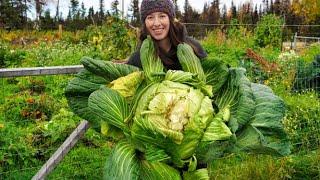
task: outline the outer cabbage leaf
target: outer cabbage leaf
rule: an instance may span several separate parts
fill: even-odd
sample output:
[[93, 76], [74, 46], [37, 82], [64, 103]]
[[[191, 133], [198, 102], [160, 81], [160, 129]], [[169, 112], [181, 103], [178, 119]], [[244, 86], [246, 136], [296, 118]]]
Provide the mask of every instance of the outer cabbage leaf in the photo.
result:
[[270, 88], [266, 86], [259, 84], [251, 83], [251, 89], [252, 89], [255, 101], [255, 113], [246, 128], [238, 132], [237, 133], [237, 141], [236, 145], [238, 150], [250, 150], [261, 153], [268, 153], [278, 155], [286, 155], [290, 153], [290, 145], [286, 135], [283, 128], [282, 121], [285, 111], [285, 106], [283, 102], [279, 97], [275, 96]]
[[201, 141], [198, 146], [196, 150], [196, 156], [198, 160], [199, 164], [204, 165], [213, 161], [215, 161], [215, 159], [223, 157], [230, 153], [234, 152], [235, 143], [236, 139], [235, 135], [233, 135], [226, 141], [211, 141], [213, 142], [205, 141]]
[[211, 85], [212, 87], [212, 93], [215, 94], [223, 85], [226, 81], [229, 73], [229, 69], [228, 68], [222, 61], [214, 59], [204, 59], [206, 60], [202, 60], [201, 62], [204, 72], [206, 76], [206, 84]]
[[139, 158], [139, 153], [135, 148], [128, 140], [123, 140], [118, 143], [109, 156], [104, 170], [104, 179], [107, 180], [139, 180], [161, 180], [165, 179], [180, 180], [181, 178], [179, 171], [168, 165], [164, 163], [157, 161], [150, 161], [144, 160]]
[[165, 80], [176, 82], [183, 83], [193, 82], [197, 82], [196, 77], [197, 77], [196, 74], [194, 74], [190, 72], [186, 72], [178, 70], [168, 70], [165, 76]]
[[166, 80], [174, 82], [178, 82], [180, 83], [189, 85], [193, 87], [201, 90], [202, 92], [210, 97], [212, 97], [213, 96], [212, 91], [212, 86], [210, 85], [205, 84], [202, 80], [199, 79], [197, 75], [189, 72], [186, 72], [178, 70], [168, 70], [165, 76], [165, 79], [163, 80]]
[[[225, 125], [224, 120], [229, 112], [224, 110], [222, 110], [215, 116], [207, 128], [200, 142], [197, 147], [196, 152], [197, 159], [198, 159], [200, 163], [205, 163], [213, 161], [215, 158], [223, 156], [224, 154], [229, 152], [233, 149], [234, 145], [232, 142], [234, 136], [232, 134], [230, 130], [226, 124]], [[228, 140], [226, 141], [220, 141], [222, 140]]]
[[140, 177], [141, 180], [180, 180], [182, 179], [180, 175], [179, 171], [168, 165], [164, 163], [160, 162], [154, 162], [142, 161], [142, 165]]
[[131, 101], [135, 94], [137, 89], [143, 80], [143, 72], [139, 71], [135, 71], [137, 72], [129, 73], [131, 74], [119, 78], [109, 83], [108, 87], [109, 87], [114, 90], [115, 90], [128, 100]]
[[215, 102], [220, 110], [230, 109], [230, 118], [228, 124], [232, 132], [235, 133], [239, 129], [246, 125], [250, 120], [255, 111], [253, 96], [252, 91], [250, 86], [251, 84], [245, 75], [245, 69], [230, 69], [230, 72], [226, 82], [220, 89], [216, 97]]
[[121, 129], [122, 129], [126, 134], [129, 130], [125, 122], [129, 118], [130, 112], [128, 104], [127, 104], [125, 99], [117, 92], [116, 91], [111, 89], [104, 86], [100, 86], [102, 87], [98, 90], [92, 93], [89, 97], [88, 105], [91, 110], [92, 113], [96, 116], [102, 121], [106, 121], [108, 123]]
[[99, 119], [90, 113], [91, 112], [88, 106], [88, 98], [91, 93], [96, 90], [100, 88], [100, 86], [109, 82], [105, 79], [90, 72], [86, 70], [82, 70], [77, 74], [75, 78], [71, 80], [67, 86], [65, 91], [65, 95], [68, 101], [69, 107], [80, 117], [89, 121], [94, 128], [99, 127], [100, 121]]
[[[134, 122], [131, 129], [131, 134], [134, 139], [139, 140], [142, 142], [149, 143], [162, 148], [166, 149], [167, 145], [170, 146], [167, 144], [171, 144], [171, 146], [177, 143], [181, 143], [183, 138], [183, 134], [180, 132], [175, 131], [171, 130], [168, 128], [163, 127], [162, 124], [156, 121], [156, 122], [149, 121], [141, 117], [139, 118], [135, 118]], [[166, 151], [169, 155], [170, 153]]]
[[92, 73], [102, 77], [108, 81], [107, 83], [108, 83], [120, 77], [126, 76], [127, 75], [133, 72], [138, 71], [139, 71], [139, 68], [136, 67], [131, 65], [125, 64], [119, 64], [108, 61], [106, 61], [94, 59], [87, 57], [83, 57], [81, 60], [81, 62], [88, 71], [92, 72]]
[[203, 169], [199, 169], [191, 172], [185, 172], [183, 175], [183, 179], [186, 180], [207, 180], [211, 179], [209, 177], [208, 170], [205, 168], [201, 168]]
[[[226, 108], [230, 108], [230, 117], [228, 125], [231, 130], [235, 135], [237, 139], [234, 150], [247, 150], [278, 155], [285, 155], [290, 153], [288, 139], [287, 139], [281, 122], [284, 116], [285, 108], [282, 100], [274, 94], [270, 88], [266, 86], [252, 83], [246, 78], [242, 69], [231, 69], [229, 76], [226, 82], [219, 91], [216, 101], [216, 103], [220, 110], [224, 110]], [[226, 150], [231, 148], [230, 146], [226, 146]]]
[[140, 49], [140, 57], [143, 70], [145, 74], [146, 78], [149, 82], [158, 82], [162, 80], [164, 78], [163, 77], [158, 75], [159, 73], [162, 74], [164, 73], [164, 69], [165, 69], [159, 56], [156, 55], [156, 52], [154, 46], [153, 41], [149, 35], [143, 42]]
[[207, 128], [203, 136], [201, 141], [208, 141], [210, 142], [220, 140], [225, 140], [229, 138], [232, 134], [230, 130], [227, 125], [223, 122], [223, 111], [221, 111], [215, 116]]
[[[85, 57], [80, 61], [84, 64], [85, 69], [79, 72], [68, 84], [66, 88], [65, 93], [69, 105], [72, 110], [79, 116], [84, 119], [88, 120], [94, 128], [100, 127], [100, 119], [92, 113], [88, 105], [88, 99], [91, 93], [100, 88], [101, 85], [106, 85], [117, 78], [125, 76], [131, 73], [140, 70], [133, 66], [128, 65], [124, 64], [117, 64], [100, 60], [97, 60]], [[114, 128], [110, 126], [111, 129], [115, 129]]]
[[201, 65], [200, 60], [195, 54], [191, 46], [186, 43], [182, 43], [177, 46], [177, 56], [180, 63], [184, 72], [190, 72], [196, 74], [201, 81], [205, 83], [206, 81], [206, 77], [204, 73], [203, 69]]
[[166, 153], [164, 149], [158, 147], [150, 144], [144, 144], [144, 149], [141, 151], [144, 152], [144, 159], [150, 162], [166, 162], [170, 161], [171, 157]]
[[112, 151], [108, 158], [104, 171], [104, 179], [107, 180], [138, 180], [140, 175], [141, 163], [136, 154], [136, 150], [135, 147], [126, 140], [121, 140], [123, 141], [118, 142], [116, 146]]

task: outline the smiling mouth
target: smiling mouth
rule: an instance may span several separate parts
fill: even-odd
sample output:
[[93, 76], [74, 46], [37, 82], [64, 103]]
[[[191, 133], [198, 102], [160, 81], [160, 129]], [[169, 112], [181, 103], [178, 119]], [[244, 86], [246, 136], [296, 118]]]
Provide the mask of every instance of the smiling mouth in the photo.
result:
[[153, 30], [155, 34], [162, 34], [163, 30], [164, 29], [157, 29]]

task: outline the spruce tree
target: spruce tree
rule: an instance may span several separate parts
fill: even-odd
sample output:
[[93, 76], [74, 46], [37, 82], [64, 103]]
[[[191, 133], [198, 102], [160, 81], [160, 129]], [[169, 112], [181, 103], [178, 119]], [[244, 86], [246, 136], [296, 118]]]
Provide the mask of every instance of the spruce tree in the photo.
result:
[[232, 0], [231, 5], [231, 19], [236, 19], [237, 17], [237, 10], [235, 5], [234, 4], [233, 0]]
[[104, 10], [105, 12], [104, 4], [104, 0], [99, 0], [99, 20], [102, 22], [105, 17], [105, 13]]
[[192, 7], [190, 5], [188, 0], [185, 0], [184, 9], [183, 22], [187, 23], [190, 22], [191, 22], [192, 11]]
[[70, 6], [71, 11], [70, 12], [72, 19], [76, 19], [77, 13], [78, 15], [79, 7], [79, 1], [77, 0], [70, 0], [71, 8]]
[[119, 3], [119, 1], [118, 0], [114, 0], [111, 4], [111, 14], [116, 17], [119, 17], [120, 15], [118, 7]]
[[80, 8], [81, 14], [81, 19], [84, 20], [85, 20], [86, 16], [86, 9], [83, 2], [81, 4], [81, 10]]
[[139, 5], [139, 0], [132, 0], [131, 2], [131, 6], [130, 8], [132, 12], [131, 23], [132, 25], [136, 27], [139, 26], [140, 26], [140, 20]]

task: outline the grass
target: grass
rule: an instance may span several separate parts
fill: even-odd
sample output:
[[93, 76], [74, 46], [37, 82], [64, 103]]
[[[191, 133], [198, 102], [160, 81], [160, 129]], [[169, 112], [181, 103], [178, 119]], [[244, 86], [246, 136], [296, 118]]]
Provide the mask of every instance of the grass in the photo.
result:
[[[73, 76], [64, 75], [59, 76], [28, 77], [1, 79], [1, 92], [0, 121], [0, 178], [11, 179], [30, 179], [50, 157], [75, 128], [80, 121], [80, 118], [74, 115], [69, 108], [63, 93], [68, 81]], [[85, 177], [85, 173], [89, 176], [98, 177], [101, 175], [93, 172], [98, 166], [102, 167], [109, 149], [104, 147], [107, 141], [100, 133], [90, 130], [80, 142], [75, 153], [71, 153], [66, 163], [62, 163], [60, 170], [55, 172], [52, 179], [65, 176], [67, 171], [70, 178], [75, 171], [69, 171], [65, 170], [72, 167], [71, 163], [74, 159], [74, 167], [80, 167], [76, 177]], [[96, 162], [88, 161], [91, 157]], [[87, 170], [93, 167], [92, 172]]]
[[109, 149], [103, 146], [98, 148], [89, 148], [85, 146], [79, 146], [72, 150], [57, 167], [48, 177], [48, 179], [61, 179], [59, 178], [68, 179], [100, 179], [103, 175], [103, 168], [106, 160], [109, 154]]
[[320, 150], [310, 152], [306, 153], [298, 153], [285, 157], [275, 157], [266, 155], [246, 154], [245, 153], [234, 155], [214, 161], [209, 166], [211, 177], [213, 179], [237, 179], [241, 180], [254, 179], [280, 179], [319, 179], [320, 175], [320, 166], [319, 162], [320, 158]]
[[[73, 148], [67, 155], [59, 164], [49, 175], [46, 179], [101, 179], [103, 172], [103, 168], [107, 157], [109, 153], [109, 149], [105, 147], [94, 148], [90, 148], [80, 145]], [[29, 168], [27, 167], [21, 169], [11, 170], [7, 172], [0, 176], [5, 179], [14, 179], [18, 180], [23, 179], [31, 179], [38, 171], [44, 163], [40, 162]]]

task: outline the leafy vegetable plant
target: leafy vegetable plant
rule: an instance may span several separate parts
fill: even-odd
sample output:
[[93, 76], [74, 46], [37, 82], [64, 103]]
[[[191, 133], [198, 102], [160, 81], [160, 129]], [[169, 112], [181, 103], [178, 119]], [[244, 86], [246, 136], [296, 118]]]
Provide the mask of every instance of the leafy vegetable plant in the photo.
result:
[[188, 44], [180, 44], [177, 49], [178, 58], [182, 66], [182, 71], [166, 70], [156, 55], [152, 40], [149, 36], [143, 43], [140, 51], [143, 71], [128, 64], [119, 64], [86, 58], [81, 61], [85, 68], [70, 82], [66, 89], [66, 93], [71, 109], [81, 117], [90, 121], [95, 128], [99, 128], [100, 124], [104, 123], [104, 133], [107, 125], [107, 134], [116, 138], [118, 142], [113, 149], [106, 164], [105, 179], [209, 179], [208, 171], [205, 165], [218, 156], [222, 156], [226, 153], [230, 153], [242, 151], [251, 151], [276, 155], [286, 155], [290, 153], [289, 144], [281, 122], [284, 116], [285, 107], [283, 101], [273, 93], [271, 89], [263, 85], [252, 83], [246, 78], [244, 69], [229, 68], [220, 61], [207, 59], [201, 62]]

